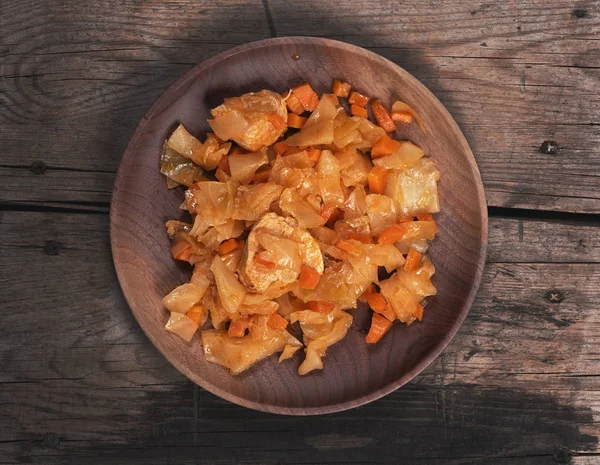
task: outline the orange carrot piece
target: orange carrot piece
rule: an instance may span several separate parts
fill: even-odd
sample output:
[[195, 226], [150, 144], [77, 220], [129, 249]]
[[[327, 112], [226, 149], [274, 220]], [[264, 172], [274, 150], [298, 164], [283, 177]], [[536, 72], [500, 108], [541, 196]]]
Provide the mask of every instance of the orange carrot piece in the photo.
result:
[[363, 248], [357, 244], [348, 240], [340, 240], [335, 243], [335, 247], [352, 255], [356, 256], [360, 256], [364, 254]]
[[405, 227], [400, 224], [395, 224], [386, 228], [380, 235], [378, 239], [378, 244], [392, 244], [396, 242], [401, 240], [405, 235], [407, 231]]
[[337, 207], [327, 207], [323, 204], [320, 208], [320, 214], [323, 219], [324, 219], [327, 223], [337, 209]]
[[355, 91], [353, 91], [350, 95], [348, 102], [351, 105], [357, 105], [361, 107], [365, 107], [369, 101], [371, 99], [370, 98], [366, 96]]
[[350, 84], [337, 79], [334, 79], [332, 85], [332, 93], [339, 97], [347, 98], [350, 94], [351, 86]]
[[257, 263], [262, 265], [269, 269], [274, 269], [275, 267], [275, 263], [260, 257], [260, 255], [255, 255], [254, 257], [254, 261]]
[[387, 332], [391, 328], [392, 324], [388, 319], [376, 313], [373, 314], [373, 315], [370, 329], [366, 337], [366, 343], [371, 344], [377, 343]]
[[417, 303], [415, 311], [413, 314], [417, 320], [422, 321], [424, 310], [423, 306]]
[[403, 123], [410, 123], [413, 121], [413, 117], [411, 114], [404, 112], [392, 112], [391, 115], [392, 120], [395, 121]]
[[412, 271], [417, 268], [422, 258], [422, 254], [415, 250], [411, 248], [408, 253], [404, 265], [404, 270], [408, 272]]
[[186, 316], [196, 323], [198, 325], [202, 324], [201, 323], [201, 318], [204, 312], [204, 306], [199, 304], [195, 304], [197, 305], [193, 305], [186, 313]]
[[310, 301], [309, 304], [309, 309], [312, 311], [322, 313], [329, 313], [333, 310], [334, 306], [332, 303], [320, 301]]
[[275, 143], [273, 146], [274, 151], [276, 155], [280, 156], [284, 155], [289, 148], [289, 146], [283, 139], [282, 141]]
[[376, 293], [376, 289], [374, 284], [372, 282], [358, 298], [359, 301], [363, 302], [367, 302], [369, 295]]
[[277, 131], [281, 131], [285, 129], [286, 128], [286, 124], [284, 120], [279, 114], [275, 113], [272, 113], [267, 116], [268, 121], [269, 121], [273, 126]]
[[368, 175], [368, 179], [369, 189], [371, 193], [378, 194], [384, 194], [387, 182], [388, 174], [388, 170], [382, 167], [374, 166], [371, 170]]
[[228, 159], [228, 155], [224, 155], [219, 162], [217, 166], [217, 168], [221, 170], [229, 176], [231, 176], [231, 173]]
[[431, 214], [418, 214], [417, 217], [418, 221], [423, 221], [436, 222]]
[[364, 244], [372, 244], [373, 242], [372, 238], [370, 235], [352, 232], [346, 235], [345, 239], [358, 241]]
[[268, 167], [268, 168], [257, 171], [253, 177], [251, 182], [255, 184], [267, 182], [271, 172], [271, 167]]
[[235, 250], [239, 248], [240, 248], [240, 243], [235, 239], [230, 239], [221, 243], [218, 247], [218, 253], [221, 257], [222, 256]]
[[315, 163], [316, 163], [319, 161], [321, 154], [322, 151], [318, 149], [309, 149], [307, 152], [308, 158]]
[[293, 113], [298, 115], [302, 114], [305, 110], [304, 108], [296, 96], [290, 91], [285, 91], [282, 95], [286, 103], [288, 110]]
[[304, 124], [307, 120], [307, 118], [300, 116], [296, 115], [292, 113], [293, 114], [288, 114], [288, 127], [293, 128], [300, 129]]
[[353, 104], [350, 108], [350, 111], [353, 116], [356, 116], [361, 117], [367, 119], [368, 117], [368, 110], [365, 108], [358, 105]]
[[311, 267], [304, 265], [302, 265], [300, 274], [299, 279], [299, 284], [301, 288], [306, 289], [315, 289], [320, 281], [321, 276], [318, 271]]
[[375, 292], [367, 296], [367, 302], [372, 310], [378, 313], [382, 313], [387, 308], [388, 304], [384, 296], [380, 293]]
[[371, 105], [371, 108], [378, 125], [386, 132], [392, 132], [396, 130], [396, 127], [388, 111], [379, 100], [374, 100]]
[[385, 135], [378, 140], [373, 146], [371, 152], [371, 158], [377, 158], [390, 155], [394, 153], [400, 148], [401, 144], [399, 141], [393, 139], [389, 136]]
[[246, 329], [248, 329], [250, 325], [250, 321], [248, 317], [243, 317], [231, 321], [230, 325], [228, 329], [228, 336], [233, 338], [237, 338], [244, 337]]
[[288, 321], [282, 316], [278, 313], [276, 312], [272, 314], [271, 314], [267, 320], [267, 325], [272, 329], [278, 331], [285, 330], [285, 329], [288, 325]]
[[313, 111], [319, 103], [319, 99], [318, 96], [312, 88], [309, 83], [305, 83], [292, 89], [293, 94], [295, 95], [305, 110], [309, 111]]

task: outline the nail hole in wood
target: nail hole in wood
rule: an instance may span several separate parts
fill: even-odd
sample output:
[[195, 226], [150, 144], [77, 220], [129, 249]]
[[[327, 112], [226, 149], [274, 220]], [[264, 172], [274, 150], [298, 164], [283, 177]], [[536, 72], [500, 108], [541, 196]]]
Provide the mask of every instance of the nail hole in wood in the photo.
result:
[[572, 15], [577, 18], [583, 18], [587, 16], [587, 11], [583, 9], [575, 9], [572, 11]]
[[545, 297], [549, 302], [554, 303], [559, 303], [563, 301], [564, 299], [564, 295], [561, 291], [553, 289], [551, 290], [550, 290], [545, 293]]
[[568, 449], [562, 446], [554, 448], [552, 456], [554, 461], [561, 464], [566, 464], [570, 462], [571, 461], [571, 457], [570, 453]]
[[47, 167], [43, 162], [39, 161], [34, 161], [31, 165], [29, 169], [33, 174], [38, 175], [44, 174], [44, 173], [47, 169]]
[[558, 144], [554, 141], [545, 141], [541, 144], [540, 148], [540, 152], [544, 154], [550, 155], [554, 155], [558, 153], [558, 148], [559, 150]]
[[293, 59], [295, 60], [299, 60], [300, 58], [301, 57], [297, 54], [295, 52], [292, 56]]
[[44, 250], [47, 255], [51, 255], [54, 256], [59, 255], [61, 249], [62, 249], [63, 245], [56, 241], [50, 240], [46, 242], [44, 246]]
[[46, 433], [42, 439], [42, 443], [45, 447], [52, 448], [56, 448], [60, 442], [59, 438], [56, 434], [52, 433]]

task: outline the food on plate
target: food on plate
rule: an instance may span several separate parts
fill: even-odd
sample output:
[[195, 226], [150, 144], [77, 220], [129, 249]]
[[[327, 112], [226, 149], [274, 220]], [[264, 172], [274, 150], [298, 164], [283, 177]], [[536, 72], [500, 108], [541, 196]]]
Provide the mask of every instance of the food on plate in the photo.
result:
[[305, 356], [297, 371], [303, 375], [322, 368], [327, 349], [345, 337], [353, 321], [349, 311], [362, 301], [372, 310], [371, 325], [365, 340], [367, 344], [377, 344], [396, 322], [410, 325], [423, 319], [425, 299], [437, 293], [431, 279], [436, 269], [425, 252], [439, 230], [432, 215], [440, 210], [437, 186], [440, 174], [431, 158], [417, 144], [392, 137], [397, 124], [416, 124], [425, 133], [424, 121], [405, 102], [395, 101], [390, 110], [379, 100], [353, 89], [349, 83], [335, 79], [330, 92], [319, 96], [308, 82], [281, 93], [265, 90], [225, 99], [224, 103], [213, 109], [208, 123], [213, 131], [200, 140], [180, 124], [164, 143], [160, 166], [170, 188], [182, 185], [186, 188], [181, 208], [189, 213], [189, 221], [169, 220], [166, 224], [173, 258], [190, 264], [194, 268], [189, 282], [181, 284], [162, 299], [170, 314], [165, 329], [190, 343], [199, 332], [206, 360], [224, 366], [235, 375], [277, 352], [281, 363], [303, 348]]

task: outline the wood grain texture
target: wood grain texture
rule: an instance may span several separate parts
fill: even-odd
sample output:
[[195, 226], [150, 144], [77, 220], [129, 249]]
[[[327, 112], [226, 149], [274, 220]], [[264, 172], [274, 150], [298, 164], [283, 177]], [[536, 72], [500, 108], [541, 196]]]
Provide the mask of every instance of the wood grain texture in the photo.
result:
[[[468, 319], [441, 357], [410, 384], [366, 407], [318, 418], [277, 417], [234, 406], [193, 385], [158, 354], [132, 317], [115, 280], [108, 239], [108, 215], [24, 212], [1, 212], [0, 221], [0, 284], [2, 291], [0, 338], [0, 396], [7, 401], [0, 417], [0, 455], [8, 463], [21, 462], [50, 465], [90, 460], [95, 464], [138, 463], [261, 464], [290, 463], [415, 463], [451, 464], [468, 463], [555, 464], [553, 456], [571, 455], [573, 464], [592, 465], [597, 461], [599, 425], [597, 354], [600, 342], [599, 289], [600, 269], [598, 263], [531, 263], [547, 260], [547, 251], [538, 248], [538, 255], [527, 243], [536, 231], [544, 231], [548, 242], [564, 250], [575, 250], [580, 242], [588, 244], [597, 238], [596, 229], [573, 225], [566, 236], [559, 222], [522, 220], [524, 242], [515, 234], [490, 234], [489, 257], [502, 257], [506, 249], [512, 250], [503, 262], [487, 266], [483, 283]], [[490, 231], [511, 230], [513, 219], [491, 218]], [[37, 265], [17, 274], [9, 265], [18, 261]], [[547, 291], [558, 292], [563, 301], [552, 303]], [[599, 251], [591, 248], [589, 260], [599, 261]], [[21, 234], [26, 223], [31, 233]], [[49, 249], [49, 240], [60, 245]]]
[[[183, 373], [209, 391], [241, 405], [270, 412], [299, 415], [328, 413], [354, 407], [378, 398], [405, 384], [432, 362], [454, 335], [469, 310], [481, 278], [487, 242], [487, 210], [480, 176], [472, 154], [459, 128], [436, 98], [410, 75], [390, 62], [364, 49], [340, 42], [314, 38], [279, 38], [251, 43], [223, 53], [194, 68], [171, 86], [146, 113], [131, 139], [118, 171], [111, 203], [111, 241], [115, 266], [121, 287], [135, 317], [156, 347]], [[164, 227], [165, 221], [180, 213], [178, 207], [184, 199], [182, 190], [168, 191], [163, 177], [157, 170], [164, 140], [180, 122], [195, 135], [207, 131], [209, 112], [226, 98], [266, 88], [281, 91], [303, 82], [306, 71], [312, 69], [311, 84], [319, 94], [328, 91], [334, 76], [349, 82], [358, 90], [367, 88], [389, 108], [395, 100], [401, 99], [417, 110], [425, 122], [426, 135], [413, 126], [400, 126], [394, 136], [415, 141], [434, 160], [443, 177], [438, 188], [442, 211], [435, 217], [440, 232], [428, 251], [436, 269], [437, 295], [429, 300], [427, 313], [421, 324], [409, 327], [393, 326], [388, 337], [370, 348], [364, 342], [365, 331], [369, 328], [368, 314], [360, 309], [353, 313], [354, 323], [336, 350], [328, 351], [330, 369], [302, 377], [296, 372], [301, 359], [295, 355], [292, 363], [278, 364], [273, 357], [235, 377], [222, 367], [207, 362], [204, 358], [200, 338], [195, 338], [190, 345], [165, 332], [166, 315], [162, 299], [170, 290], [188, 280], [173, 261]]]
[[[536, 0], [496, 2], [468, 1], [445, 2], [441, 0], [367, 3], [351, 0], [332, 8], [314, 1], [292, 3], [268, 0], [271, 29], [262, 2], [225, 1], [216, 3], [103, 0], [94, 4], [65, 0], [51, 4], [40, 0], [3, 1], [4, 13], [0, 19], [0, 120], [3, 126], [0, 139], [4, 152], [0, 168], [1, 200], [13, 203], [108, 201], [112, 184], [110, 174], [99, 180], [89, 171], [102, 170], [114, 173], [129, 136], [146, 109], [172, 81], [196, 64], [234, 45], [275, 35], [313, 35], [339, 39], [367, 47], [398, 63], [428, 86], [448, 108], [462, 128], [479, 162], [490, 205], [577, 212], [600, 212], [600, 179], [588, 168], [600, 166], [599, 100], [596, 91], [600, 76], [600, 53], [595, 40], [600, 32], [600, 2], [555, 0], [541, 4]], [[80, 172], [61, 173], [62, 182], [54, 176], [35, 176], [27, 170], [32, 163], [41, 161], [53, 169], [76, 169]], [[558, 142], [558, 155], [540, 154], [540, 145], [548, 139]], [[41, 191], [37, 199], [23, 187], [34, 181]], [[15, 170], [21, 170], [19, 185], [15, 182]], [[73, 188], [60, 191], [66, 183]]]

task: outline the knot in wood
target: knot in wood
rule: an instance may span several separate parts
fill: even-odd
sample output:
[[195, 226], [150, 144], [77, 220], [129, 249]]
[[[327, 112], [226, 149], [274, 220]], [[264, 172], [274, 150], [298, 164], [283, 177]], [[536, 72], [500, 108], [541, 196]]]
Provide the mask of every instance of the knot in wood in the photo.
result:
[[38, 175], [44, 174], [45, 170], [46, 171], [47, 167], [43, 162], [39, 161], [34, 161], [31, 165], [29, 169], [33, 174]]
[[51, 240], [50, 240], [45, 243], [44, 248], [44, 252], [48, 255], [58, 255], [60, 251], [62, 248], [62, 244], [59, 242]]
[[583, 9], [575, 9], [572, 11], [572, 15], [577, 18], [583, 18], [587, 16], [587, 11]]
[[557, 154], [558, 150], [558, 144], [554, 141], [545, 141], [541, 144], [540, 148], [540, 152], [544, 154], [551, 155], [553, 155]]
[[554, 461], [561, 464], [566, 464], [570, 463], [571, 459], [571, 456], [569, 450], [565, 447], [562, 446], [554, 448], [552, 456]]
[[554, 303], [559, 303], [563, 301], [564, 299], [564, 295], [561, 291], [552, 289], [553, 290], [549, 290], [545, 293], [545, 297], [549, 302]]
[[56, 448], [58, 445], [60, 441], [59, 437], [56, 434], [52, 433], [48, 433], [43, 436], [42, 440], [42, 444], [46, 447], [51, 448]]

